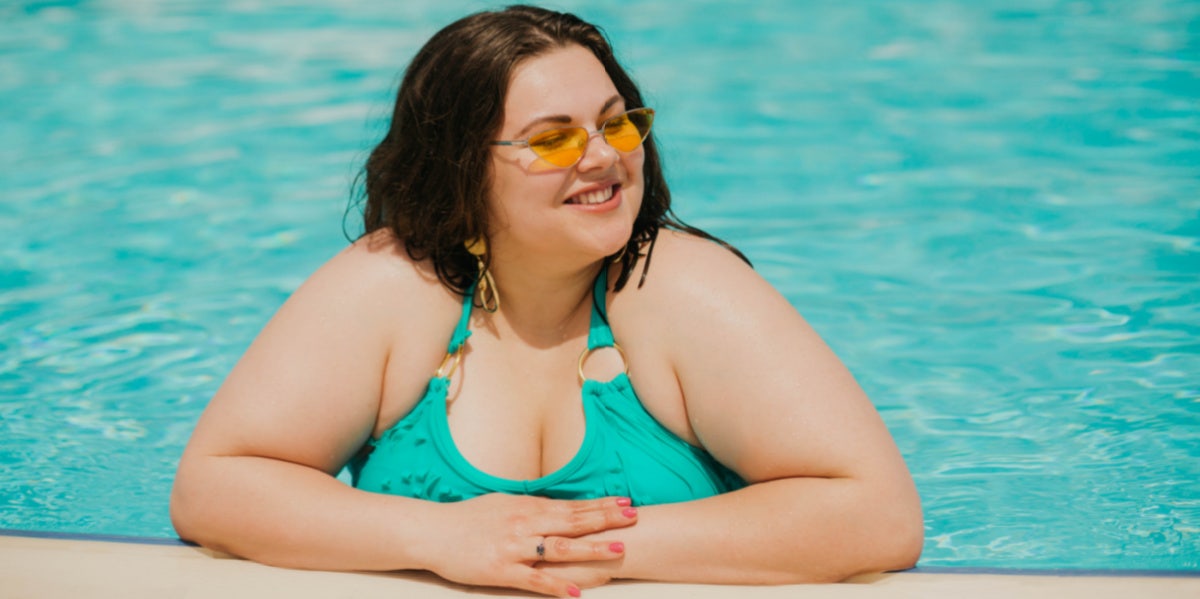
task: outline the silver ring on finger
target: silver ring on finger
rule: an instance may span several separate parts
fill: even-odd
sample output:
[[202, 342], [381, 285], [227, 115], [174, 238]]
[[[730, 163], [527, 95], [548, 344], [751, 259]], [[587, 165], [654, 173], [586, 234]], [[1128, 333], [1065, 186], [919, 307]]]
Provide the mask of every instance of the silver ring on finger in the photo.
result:
[[543, 537], [538, 543], [536, 547], [536, 553], [538, 561], [543, 561], [545, 558], [545, 538]]

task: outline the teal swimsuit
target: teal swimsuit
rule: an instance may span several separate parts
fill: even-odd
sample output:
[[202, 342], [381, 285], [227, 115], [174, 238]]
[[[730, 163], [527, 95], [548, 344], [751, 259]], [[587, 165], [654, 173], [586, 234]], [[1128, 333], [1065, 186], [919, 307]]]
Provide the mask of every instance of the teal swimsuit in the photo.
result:
[[[583, 499], [610, 496], [630, 497], [635, 505], [670, 503], [707, 497], [743, 487], [746, 483], [710, 455], [667, 430], [644, 409], [625, 372], [606, 382], [586, 380], [581, 390], [587, 431], [575, 457], [555, 472], [530, 481], [499, 478], [475, 468], [459, 452], [451, 436], [446, 417], [446, 403], [449, 378], [439, 370], [414, 408], [377, 440], [371, 440], [363, 453], [349, 464], [356, 488], [441, 502], [455, 502], [490, 493], [534, 495], [563, 499]], [[616, 346], [604, 312], [607, 271], [603, 269], [596, 282], [587, 349]], [[447, 359], [461, 357], [457, 355], [470, 334], [468, 326], [474, 293], [468, 292], [463, 303], [462, 315], [449, 344]]]

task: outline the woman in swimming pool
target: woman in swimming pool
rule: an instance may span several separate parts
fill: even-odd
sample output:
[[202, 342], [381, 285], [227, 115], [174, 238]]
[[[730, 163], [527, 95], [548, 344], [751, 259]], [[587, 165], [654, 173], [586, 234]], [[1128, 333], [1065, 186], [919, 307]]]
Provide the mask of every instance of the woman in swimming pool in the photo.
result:
[[[918, 498], [905, 465], [872, 405], [843, 366], [791, 306], [728, 247], [674, 219], [651, 130], [654, 116], [596, 28], [572, 16], [527, 6], [465, 17], [436, 34], [413, 60], [400, 87], [390, 130], [366, 163], [365, 234], [303, 284], [263, 330], [208, 406], [181, 461], [172, 501], [172, 516], [181, 537], [263, 562], [301, 568], [360, 570], [427, 569], [453, 581], [570, 596], [614, 578], [753, 584], [839, 580], [859, 572], [907, 568], [917, 560], [924, 535]], [[350, 463], [357, 488], [346, 487], [333, 476]]]

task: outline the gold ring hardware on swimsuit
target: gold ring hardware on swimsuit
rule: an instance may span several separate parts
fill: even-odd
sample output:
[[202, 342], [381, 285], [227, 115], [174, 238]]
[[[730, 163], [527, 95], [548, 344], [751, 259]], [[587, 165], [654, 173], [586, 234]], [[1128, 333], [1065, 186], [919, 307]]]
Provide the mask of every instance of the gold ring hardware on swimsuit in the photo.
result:
[[581, 386], [585, 383], [587, 379], [584, 373], [584, 364], [589, 355], [596, 350], [611, 347], [617, 350], [622, 360], [624, 367], [623, 372], [628, 376], [628, 360], [624, 351], [615, 341], [611, 346], [601, 346], [594, 348], [586, 348], [581, 354], [578, 363], [578, 376]]
[[[442, 378], [450, 378], [462, 361], [463, 347], [460, 346], [458, 350], [454, 352], [447, 352], [441, 363], [435, 373], [435, 377]], [[449, 370], [445, 371], [447, 366], [449, 366]]]
[[497, 287], [484, 259], [487, 252], [487, 244], [485, 238], [480, 237], [467, 241], [464, 245], [469, 253], [476, 257], [479, 273], [476, 291], [476, 297], [473, 301], [475, 305], [490, 313], [494, 313], [500, 308], [500, 302]]

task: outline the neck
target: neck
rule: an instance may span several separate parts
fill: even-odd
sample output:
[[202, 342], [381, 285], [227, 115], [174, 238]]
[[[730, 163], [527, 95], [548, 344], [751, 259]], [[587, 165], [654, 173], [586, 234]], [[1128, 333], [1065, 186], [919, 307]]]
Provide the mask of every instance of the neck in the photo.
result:
[[501, 309], [492, 316], [496, 325], [510, 330], [532, 344], [543, 347], [556, 345], [586, 331], [590, 316], [594, 281], [600, 266], [593, 264], [585, 268], [550, 276], [532, 269], [511, 268], [494, 268], [492, 273], [501, 298]]

